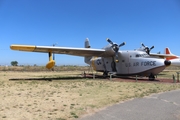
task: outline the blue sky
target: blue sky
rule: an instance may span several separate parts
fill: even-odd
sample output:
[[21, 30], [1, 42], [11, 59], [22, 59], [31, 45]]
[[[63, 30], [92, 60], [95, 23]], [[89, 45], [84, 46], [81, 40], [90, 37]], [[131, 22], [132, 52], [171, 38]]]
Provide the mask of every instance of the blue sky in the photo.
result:
[[[22, 52], [10, 50], [9, 46], [13, 44], [44, 45], [51, 45], [58, 42], [57, 46], [70, 47], [84, 47], [84, 41], [88, 36], [92, 48], [102, 48], [108, 44], [105, 38], [110, 38], [113, 42], [119, 43], [126, 42], [126, 45], [121, 48], [121, 50], [132, 50], [141, 47], [141, 42], [150, 47], [154, 44], [155, 48], [151, 52], [159, 52], [163, 53], [165, 47], [169, 47], [174, 54], [180, 55], [180, 0], [0, 0], [0, 50], [1, 54], [0, 65], [10, 64], [11, 61], [15, 60], [19, 62], [19, 65], [35, 65], [33, 64], [41, 65], [45, 65], [48, 60], [47, 54], [41, 53]], [[71, 56], [67, 55], [56, 55], [56, 61], [57, 65], [85, 65], [82, 57]]]

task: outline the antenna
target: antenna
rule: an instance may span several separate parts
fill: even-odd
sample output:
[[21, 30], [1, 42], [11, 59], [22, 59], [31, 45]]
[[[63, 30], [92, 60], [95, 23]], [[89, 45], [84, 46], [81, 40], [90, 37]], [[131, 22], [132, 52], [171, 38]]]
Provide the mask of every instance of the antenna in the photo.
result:
[[53, 46], [55, 46], [59, 43], [54, 43]]

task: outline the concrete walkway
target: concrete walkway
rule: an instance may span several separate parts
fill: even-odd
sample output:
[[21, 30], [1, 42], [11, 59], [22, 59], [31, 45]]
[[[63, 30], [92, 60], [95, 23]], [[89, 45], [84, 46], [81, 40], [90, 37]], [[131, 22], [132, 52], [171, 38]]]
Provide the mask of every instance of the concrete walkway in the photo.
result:
[[79, 120], [180, 120], [180, 90], [175, 90], [173, 91], [166, 92], [164, 93], [154, 94], [150, 96], [142, 98], [138, 98], [131, 100], [127, 101], [123, 103], [116, 104], [105, 109], [101, 111], [95, 113], [91, 115], [88, 115], [85, 117], [80, 118]]

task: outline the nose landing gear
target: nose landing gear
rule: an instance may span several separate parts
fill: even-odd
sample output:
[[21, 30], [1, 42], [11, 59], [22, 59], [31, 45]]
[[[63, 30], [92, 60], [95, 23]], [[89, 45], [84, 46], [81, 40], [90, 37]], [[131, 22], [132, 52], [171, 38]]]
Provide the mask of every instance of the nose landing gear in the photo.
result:
[[149, 80], [153, 81], [154, 79], [155, 81], [155, 76], [151, 73], [149, 76]]

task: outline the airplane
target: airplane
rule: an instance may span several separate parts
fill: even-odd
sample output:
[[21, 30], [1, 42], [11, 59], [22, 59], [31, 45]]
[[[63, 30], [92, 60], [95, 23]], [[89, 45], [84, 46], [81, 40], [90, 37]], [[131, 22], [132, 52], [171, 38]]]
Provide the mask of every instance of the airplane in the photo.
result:
[[107, 76], [109, 74], [113, 73], [114, 75], [121, 76], [134, 76], [132, 75], [144, 76], [149, 77], [149, 80], [154, 80], [156, 75], [162, 71], [168, 66], [171, 65], [171, 61], [167, 60], [165, 60], [165, 58], [175, 56], [170, 54], [169, 55], [163, 54], [151, 54], [150, 51], [155, 47], [153, 46], [150, 48], [142, 44], [142, 47], [138, 49], [132, 50], [121, 50], [120, 52], [119, 48], [125, 45], [125, 42], [122, 43], [118, 45], [119, 44], [112, 42], [108, 37], [107, 39], [108, 45], [101, 49], [97, 49], [91, 48], [88, 37], [85, 41], [85, 48], [62, 47], [52, 46], [43, 46], [27, 45], [23, 45], [13, 44], [9, 47], [13, 50], [32, 52], [36, 52], [47, 53], [49, 54], [49, 61], [46, 66], [46, 68], [50, 69], [54, 67], [55, 63], [55, 61], [53, 58], [53, 54], [65, 54], [84, 57], [84, 62], [88, 64], [96, 71], [102, 72], [103, 76]]
[[180, 56], [179, 56], [172, 54], [169, 48], [165, 48], [165, 54], [170, 55], [174, 55], [171, 57], [166, 58], [166, 60], [171, 61], [171, 66], [175, 66], [180, 67]]

